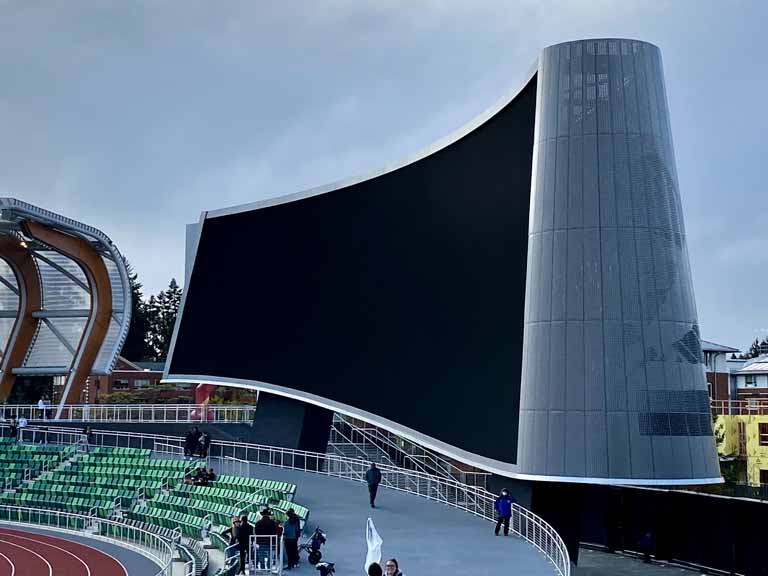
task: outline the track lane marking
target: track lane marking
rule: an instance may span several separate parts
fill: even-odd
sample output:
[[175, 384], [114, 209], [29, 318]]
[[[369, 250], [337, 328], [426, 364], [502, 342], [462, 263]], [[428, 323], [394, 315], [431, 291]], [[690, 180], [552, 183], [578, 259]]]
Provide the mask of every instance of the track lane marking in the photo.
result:
[[38, 544], [40, 544], [54, 548], [74, 558], [82, 564], [85, 568], [88, 576], [92, 576], [90, 568], [84, 560], [72, 552], [63, 548], [42, 540], [17, 535], [12, 533], [4, 532], [0, 532], [5, 537], [15, 538], [32, 542]]
[[[41, 536], [40, 537], [68, 543], [76, 547], [88, 549], [97, 555], [104, 556], [114, 561], [122, 570], [124, 576], [128, 576], [129, 572], [123, 563], [117, 558], [111, 554], [94, 546], [77, 541], [71, 540], [58, 536], [50, 534], [53, 530], [49, 529], [47, 530], [43, 527], [35, 527], [35, 530], [26, 530], [18, 528], [4, 526], [0, 523], [0, 537], [7, 535], [12, 536], [20, 534]], [[121, 548], [120, 544], [112, 542], [106, 541], [105, 542]], [[139, 554], [137, 551], [133, 553]]]
[[16, 570], [15, 565], [8, 556], [7, 556], [1, 552], [0, 551], [0, 556], [1, 556], [10, 564], [11, 568], [11, 572], [10, 576], [14, 576]]
[[19, 548], [28, 552], [37, 557], [41, 560], [48, 566], [49, 572], [49, 576], [53, 576], [53, 569], [50, 563], [42, 556], [35, 551], [15, 543], [0, 539], [0, 543], [2, 543]]

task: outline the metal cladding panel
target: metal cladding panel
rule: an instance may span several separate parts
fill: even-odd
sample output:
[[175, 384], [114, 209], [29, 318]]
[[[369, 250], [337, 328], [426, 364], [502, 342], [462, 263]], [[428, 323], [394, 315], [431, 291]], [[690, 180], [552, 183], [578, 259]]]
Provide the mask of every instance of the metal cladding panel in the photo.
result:
[[[539, 167], [532, 177], [520, 426], [519, 442], [535, 442], [535, 448], [519, 449], [520, 474], [605, 480], [614, 478], [653, 482], [714, 479], [720, 476], [712, 435], [702, 357], [660, 55], [655, 45], [629, 40], [588, 40], [561, 44], [545, 49], [539, 63], [534, 165]], [[567, 451], [563, 457], [561, 422], [565, 423]]]

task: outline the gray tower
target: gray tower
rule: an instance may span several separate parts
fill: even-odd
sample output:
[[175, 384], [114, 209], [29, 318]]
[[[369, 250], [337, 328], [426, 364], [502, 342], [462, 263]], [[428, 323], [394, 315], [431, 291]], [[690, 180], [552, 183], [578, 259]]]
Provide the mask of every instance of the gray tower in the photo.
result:
[[659, 48], [643, 42], [611, 39], [563, 43], [544, 49], [539, 61], [536, 125], [530, 218], [518, 462], [521, 475], [615, 483], [626, 482], [653, 484], [717, 481], [720, 475], [713, 438], [696, 313]]

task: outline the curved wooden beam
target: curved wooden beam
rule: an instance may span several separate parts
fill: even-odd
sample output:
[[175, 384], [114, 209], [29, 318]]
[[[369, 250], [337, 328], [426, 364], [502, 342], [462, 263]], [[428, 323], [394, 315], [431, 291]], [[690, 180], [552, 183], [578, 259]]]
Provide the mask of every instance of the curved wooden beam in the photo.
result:
[[40, 320], [33, 317], [32, 313], [40, 309], [42, 300], [40, 281], [35, 261], [29, 251], [21, 245], [16, 237], [3, 234], [0, 238], [0, 255], [10, 266], [15, 276], [19, 290], [19, 298], [17, 315], [5, 349], [0, 367], [0, 402], [6, 401], [12, 389], [15, 380], [14, 369], [21, 367], [34, 337]]
[[91, 296], [91, 305], [87, 323], [74, 354], [56, 416], [60, 415], [63, 405], [67, 403], [78, 403], [108, 330], [112, 311], [112, 299], [111, 286], [107, 269], [100, 255], [86, 240], [67, 234], [32, 221], [26, 221], [21, 224], [25, 234], [47, 245], [54, 250], [76, 262], [84, 272], [89, 284]]

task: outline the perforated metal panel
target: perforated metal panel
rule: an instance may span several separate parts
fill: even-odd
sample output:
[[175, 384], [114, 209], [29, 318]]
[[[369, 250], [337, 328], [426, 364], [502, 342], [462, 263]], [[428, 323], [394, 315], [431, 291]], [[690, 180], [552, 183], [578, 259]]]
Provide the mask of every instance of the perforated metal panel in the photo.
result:
[[[41, 258], [36, 258], [41, 281], [43, 310], [90, 309], [91, 296], [88, 290], [88, 281], [80, 266], [73, 261], [53, 251], [45, 251], [40, 253], [45, 258], [51, 261], [69, 273], [73, 278], [50, 265]], [[85, 285], [85, 289], [72, 279], [77, 279], [81, 284]]]
[[[698, 328], [659, 49], [643, 42], [607, 39], [565, 43], [545, 49], [539, 61], [537, 111], [531, 205], [519, 444], [519, 463], [522, 473], [551, 476], [656, 480], [705, 479], [720, 477], [711, 429]], [[565, 455], [559, 442], [565, 437]]]
[[65, 346], [54, 332], [50, 329], [46, 323], [40, 321], [31, 346], [24, 363], [24, 367], [37, 368], [66, 368], [70, 365], [73, 356], [69, 349]]
[[[14, 317], [5, 318], [0, 318], [0, 360], [5, 354], [10, 337], [15, 321], [15, 316], [18, 312], [19, 299], [18, 292], [18, 286], [15, 275], [10, 266], [4, 259], [0, 258], [0, 276], [4, 281], [0, 286], [0, 312], [13, 313]], [[12, 290], [8, 285], [12, 286], [16, 291]]]
[[101, 257], [107, 270], [110, 282], [112, 299], [112, 306], [114, 313], [117, 318], [121, 318], [124, 304], [124, 295], [120, 273], [117, 266], [114, 261], [105, 257]]
[[99, 353], [94, 363], [93, 371], [96, 373], [106, 373], [110, 371], [112, 367], [112, 352], [120, 335], [120, 326], [113, 317], [110, 322], [109, 328], [99, 351]]

